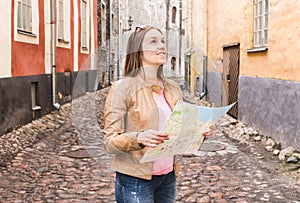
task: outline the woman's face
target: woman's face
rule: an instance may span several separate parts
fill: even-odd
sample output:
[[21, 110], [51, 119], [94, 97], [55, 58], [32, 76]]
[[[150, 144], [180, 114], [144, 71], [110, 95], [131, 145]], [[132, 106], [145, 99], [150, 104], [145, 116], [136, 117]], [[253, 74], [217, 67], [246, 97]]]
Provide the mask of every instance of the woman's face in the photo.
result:
[[166, 53], [165, 40], [161, 33], [157, 30], [155, 29], [151, 29], [145, 34], [144, 39], [142, 45], [142, 61], [143, 67], [157, 67], [164, 64], [166, 60]]

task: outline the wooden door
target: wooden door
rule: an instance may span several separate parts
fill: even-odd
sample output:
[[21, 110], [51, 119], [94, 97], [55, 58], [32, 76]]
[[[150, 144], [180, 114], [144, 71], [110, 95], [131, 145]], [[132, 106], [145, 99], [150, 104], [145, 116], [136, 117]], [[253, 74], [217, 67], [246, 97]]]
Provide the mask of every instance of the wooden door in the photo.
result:
[[[224, 47], [223, 52], [223, 73], [222, 78], [223, 82], [223, 88], [222, 103], [223, 105], [227, 105], [236, 102], [238, 99], [238, 87], [239, 71], [240, 49], [239, 45], [236, 45], [232, 46]], [[238, 117], [238, 104], [236, 104], [229, 110], [228, 114], [236, 118]]]

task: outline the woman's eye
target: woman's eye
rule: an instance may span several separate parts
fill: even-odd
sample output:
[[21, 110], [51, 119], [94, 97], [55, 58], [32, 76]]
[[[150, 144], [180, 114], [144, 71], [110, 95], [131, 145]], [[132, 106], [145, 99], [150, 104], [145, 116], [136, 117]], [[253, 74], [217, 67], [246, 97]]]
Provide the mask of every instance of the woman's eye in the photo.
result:
[[164, 45], [165, 41], [166, 40], [161, 40], [161, 44], [162, 42]]
[[150, 43], [157, 43], [157, 40], [151, 40]]

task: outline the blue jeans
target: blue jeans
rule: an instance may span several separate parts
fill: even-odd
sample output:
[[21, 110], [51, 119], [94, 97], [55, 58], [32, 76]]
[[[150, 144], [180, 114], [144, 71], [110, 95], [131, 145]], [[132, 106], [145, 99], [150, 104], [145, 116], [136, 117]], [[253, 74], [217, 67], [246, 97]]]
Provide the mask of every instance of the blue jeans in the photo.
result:
[[134, 177], [120, 173], [116, 173], [115, 191], [115, 195], [117, 203], [174, 203], [176, 196], [176, 180], [174, 170], [168, 174], [164, 175], [158, 175], [152, 176], [152, 180], [146, 180]]

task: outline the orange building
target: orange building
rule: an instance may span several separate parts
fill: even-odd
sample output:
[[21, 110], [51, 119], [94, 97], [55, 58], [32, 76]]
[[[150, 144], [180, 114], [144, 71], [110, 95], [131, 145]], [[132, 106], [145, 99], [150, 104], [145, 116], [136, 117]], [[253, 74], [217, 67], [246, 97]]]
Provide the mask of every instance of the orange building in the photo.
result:
[[[293, 146], [300, 149], [300, 105], [298, 101], [300, 97], [300, 58], [298, 57], [300, 29], [298, 20], [300, 16], [300, 1], [262, 0], [247, 0], [243, 1], [221, 0], [188, 0], [189, 14], [187, 31], [191, 42], [189, 46], [191, 91], [197, 90], [203, 93], [206, 87], [206, 98], [220, 106], [237, 101], [239, 102], [229, 113], [246, 124], [256, 128], [263, 134], [272, 137], [284, 146]], [[195, 78], [200, 78], [205, 87], [197, 86]], [[200, 56], [207, 59], [205, 64]]]

